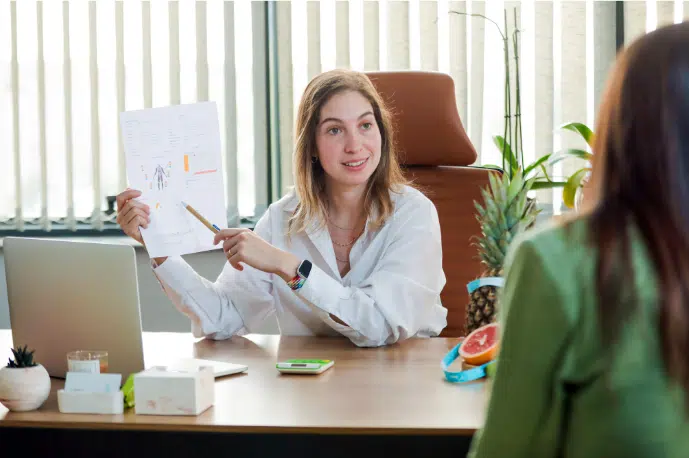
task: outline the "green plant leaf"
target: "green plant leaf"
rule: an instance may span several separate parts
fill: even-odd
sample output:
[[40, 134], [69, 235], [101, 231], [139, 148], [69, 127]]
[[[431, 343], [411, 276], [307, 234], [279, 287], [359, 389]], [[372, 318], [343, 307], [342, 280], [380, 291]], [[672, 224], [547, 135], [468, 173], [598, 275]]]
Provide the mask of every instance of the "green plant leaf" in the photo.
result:
[[533, 185], [531, 189], [531, 190], [535, 190], [550, 189], [562, 187], [566, 185], [566, 182], [560, 181], [536, 181]]
[[587, 143], [592, 149], [595, 138], [593, 131], [589, 127], [582, 123], [574, 122], [570, 122], [572, 123], [567, 123], [561, 126], [561, 129], [571, 131], [579, 134]]
[[585, 160], [587, 161], [591, 161], [593, 157], [592, 153], [579, 149], [565, 149], [552, 154], [550, 158], [549, 164], [553, 165], [569, 157], [572, 157]]
[[531, 171], [540, 166], [551, 158], [551, 154], [548, 154], [543, 156], [528, 166], [524, 171], [524, 176], [527, 177]]
[[497, 135], [493, 137], [493, 141], [496, 146], [502, 155], [510, 165], [513, 175], [519, 169], [519, 165], [515, 157], [511, 147], [505, 140], [503, 136]]
[[564, 187], [563, 192], [563, 200], [565, 204], [568, 208], [573, 208], [577, 189], [581, 186], [581, 182], [582, 180], [589, 170], [589, 167], [580, 169], [570, 176]]

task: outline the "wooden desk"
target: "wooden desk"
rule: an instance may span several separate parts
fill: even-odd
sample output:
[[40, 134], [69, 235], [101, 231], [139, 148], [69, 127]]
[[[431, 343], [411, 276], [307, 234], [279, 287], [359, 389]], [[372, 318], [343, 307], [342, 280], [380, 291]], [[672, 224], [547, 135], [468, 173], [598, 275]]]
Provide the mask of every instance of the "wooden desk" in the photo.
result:
[[[223, 433], [271, 437], [284, 442], [285, 436], [306, 435], [355, 436], [434, 437], [433, 443], [441, 443], [443, 437], [456, 439], [464, 435], [463, 444], [467, 444], [473, 432], [483, 424], [487, 387], [481, 382], [459, 385], [447, 383], [440, 368], [440, 359], [457, 343], [456, 339], [415, 339], [388, 347], [370, 349], [358, 348], [343, 338], [288, 337], [257, 335], [238, 337], [223, 341], [195, 340], [190, 334], [172, 333], [143, 333], [146, 364], [163, 364], [177, 357], [196, 357], [242, 363], [250, 367], [246, 374], [228, 376], [217, 380], [215, 405], [199, 416], [154, 416], [136, 415], [133, 408], [121, 415], [95, 415], [61, 414], [57, 409], [56, 390], [63, 386], [62, 380], [52, 379], [52, 390], [48, 401], [36, 412], [12, 413], [0, 406], [0, 433], [8, 427], [23, 428], [26, 433], [38, 429], [180, 433]], [[335, 366], [319, 376], [284, 375], [275, 370], [277, 360], [306, 357], [335, 359]], [[0, 355], [6, 362], [11, 344], [10, 331], [0, 331]]]

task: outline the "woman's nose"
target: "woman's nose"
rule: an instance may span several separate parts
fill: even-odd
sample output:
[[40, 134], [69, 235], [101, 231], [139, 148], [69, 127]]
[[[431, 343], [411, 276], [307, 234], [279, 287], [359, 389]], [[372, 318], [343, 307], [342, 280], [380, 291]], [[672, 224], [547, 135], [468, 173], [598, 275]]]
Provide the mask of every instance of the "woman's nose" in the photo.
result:
[[345, 152], [350, 153], [357, 153], [361, 150], [362, 140], [358, 133], [348, 133], [345, 146]]

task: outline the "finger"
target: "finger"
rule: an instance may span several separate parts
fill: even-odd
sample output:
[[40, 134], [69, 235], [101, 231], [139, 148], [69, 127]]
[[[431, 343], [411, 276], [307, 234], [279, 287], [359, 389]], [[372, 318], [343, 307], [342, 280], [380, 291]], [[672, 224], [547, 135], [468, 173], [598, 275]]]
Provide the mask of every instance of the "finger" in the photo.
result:
[[230, 249], [234, 247], [239, 244], [242, 240], [243, 238], [241, 233], [240, 233], [223, 241], [223, 249], [226, 253], [230, 251]]
[[139, 208], [134, 208], [129, 212], [127, 217], [125, 217], [126, 223], [126, 225], [130, 225], [132, 221], [137, 218], [140, 218], [148, 224], [150, 221], [149, 215], [141, 209]]
[[132, 200], [126, 203], [124, 207], [118, 214], [117, 221], [119, 222], [123, 221], [128, 222], [131, 218], [130, 212], [135, 209], [142, 209], [146, 214], [150, 214], [150, 207], [143, 203]]
[[129, 188], [118, 195], [117, 195], [116, 199], [118, 211], [122, 209], [127, 202], [132, 199], [138, 197], [142, 195], [141, 191], [135, 190]]
[[236, 270], [243, 271], [244, 267], [240, 264], [241, 258], [241, 257], [238, 253], [233, 255], [228, 255], [228, 261]]
[[239, 228], [229, 228], [220, 230], [215, 236], [214, 239], [214, 245], [216, 245], [222, 240], [226, 240], [235, 236], [243, 232], [245, 232], [249, 229]]
[[132, 220], [129, 225], [125, 226], [123, 229], [126, 234], [132, 237], [136, 237], [140, 235], [140, 228], [147, 228], [149, 224], [147, 221], [140, 216], [138, 216]]
[[137, 216], [135, 220], [131, 221], [136, 224], [136, 226], [132, 228], [136, 231], [139, 227], [148, 228], [149, 222], [149, 221], [140, 216]]

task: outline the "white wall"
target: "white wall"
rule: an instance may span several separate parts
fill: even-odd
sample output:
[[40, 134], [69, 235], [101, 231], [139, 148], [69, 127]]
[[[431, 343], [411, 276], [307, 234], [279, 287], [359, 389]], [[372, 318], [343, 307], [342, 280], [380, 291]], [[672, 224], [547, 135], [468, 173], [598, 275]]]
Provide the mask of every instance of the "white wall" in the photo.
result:
[[[137, 255], [140, 299], [141, 303], [142, 325], [144, 331], [166, 331], [189, 332], [190, 328], [189, 320], [183, 315], [177, 311], [162, 291], [149, 266], [148, 257], [143, 249], [136, 249]], [[216, 279], [226, 261], [221, 252], [216, 251], [185, 256], [185, 258], [198, 273], [210, 280]], [[0, 329], [10, 329], [4, 258], [0, 247]], [[269, 319], [261, 331], [265, 333], [278, 333], [277, 322], [273, 319]]]

